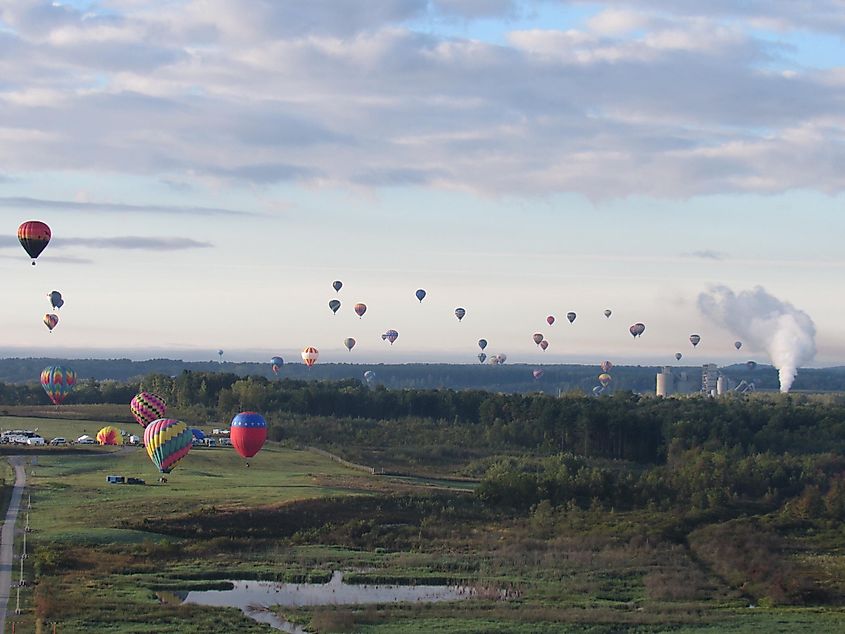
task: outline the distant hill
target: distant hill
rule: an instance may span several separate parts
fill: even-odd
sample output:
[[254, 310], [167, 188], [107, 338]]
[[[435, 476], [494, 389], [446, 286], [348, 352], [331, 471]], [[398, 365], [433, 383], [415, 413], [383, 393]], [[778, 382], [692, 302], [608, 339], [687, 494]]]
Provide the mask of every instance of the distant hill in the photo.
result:
[[[300, 363], [285, 364], [275, 376], [267, 363], [197, 362], [174, 359], [154, 359], [143, 361], [115, 359], [0, 358], [0, 383], [36, 383], [42, 369], [49, 365], [71, 365], [80, 379], [131, 381], [153, 373], [174, 376], [186, 371], [223, 372], [245, 376], [252, 375], [320, 380], [363, 379], [364, 370], [373, 370], [376, 375], [374, 383], [393, 388], [431, 388], [480, 389], [498, 392], [524, 392], [541, 391], [552, 394], [574, 390], [589, 392], [598, 384], [599, 366], [570, 364], [550, 365], [506, 364], [501, 366], [457, 364], [318, 364], [309, 369]], [[801, 370], [793, 386], [794, 391], [845, 391], [845, 367]], [[613, 379], [611, 389], [648, 393], [654, 391], [657, 366], [615, 366], [611, 372]], [[724, 367], [722, 371], [736, 382], [743, 380], [753, 382], [758, 390], [778, 390], [777, 372], [770, 366], [761, 365], [752, 371], [742, 364]], [[694, 383], [700, 382], [701, 368], [696, 366], [682, 367], [677, 370], [687, 372]], [[532, 370], [542, 368], [545, 372], [539, 380], [533, 379]]]

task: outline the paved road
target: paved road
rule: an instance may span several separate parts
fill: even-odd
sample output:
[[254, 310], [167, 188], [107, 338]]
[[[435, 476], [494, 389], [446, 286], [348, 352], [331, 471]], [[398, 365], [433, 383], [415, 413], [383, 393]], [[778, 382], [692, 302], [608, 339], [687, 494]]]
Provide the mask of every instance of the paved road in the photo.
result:
[[24, 456], [10, 456], [8, 460], [15, 470], [16, 479], [6, 517], [0, 532], [0, 632], [5, 632], [7, 608], [11, 592], [14, 557], [14, 537], [15, 525], [21, 502], [22, 494], [26, 483], [25, 460]]

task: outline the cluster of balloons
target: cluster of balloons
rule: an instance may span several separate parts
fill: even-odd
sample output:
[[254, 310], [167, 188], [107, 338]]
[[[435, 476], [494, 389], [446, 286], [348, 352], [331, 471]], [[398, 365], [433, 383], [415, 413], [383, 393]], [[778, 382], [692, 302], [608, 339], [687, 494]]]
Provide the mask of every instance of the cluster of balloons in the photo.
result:
[[[52, 234], [50, 227], [45, 223], [37, 220], [31, 220], [22, 223], [18, 228], [17, 235], [20, 243], [26, 252], [32, 259], [32, 265], [35, 266], [37, 257], [44, 251], [50, 241]], [[54, 313], [45, 313], [43, 321], [50, 333], [59, 324], [59, 316]], [[57, 310], [63, 306], [64, 301], [60, 292], [54, 290], [48, 294], [52, 309]]]

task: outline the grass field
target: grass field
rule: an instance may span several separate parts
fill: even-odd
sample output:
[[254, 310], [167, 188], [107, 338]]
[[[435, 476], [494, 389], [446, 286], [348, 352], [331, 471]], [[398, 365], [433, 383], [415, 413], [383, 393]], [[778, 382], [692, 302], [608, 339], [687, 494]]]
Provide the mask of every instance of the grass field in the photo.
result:
[[[417, 632], [688, 632], [842, 632], [845, 616], [843, 609], [758, 606], [736, 587], [693, 556], [687, 544], [662, 537], [673, 518], [643, 511], [620, 513], [599, 510], [537, 510], [528, 517], [499, 516], [480, 507], [466, 483], [432, 478], [383, 478], [341, 466], [322, 455], [268, 443], [249, 465], [230, 448], [194, 448], [162, 485], [143, 448], [6, 448], [29, 457], [31, 496], [28, 574], [38, 585], [24, 591], [25, 613], [15, 618], [17, 634], [50, 631], [43, 624], [57, 622], [57, 633], [163, 634], [271, 631], [234, 610], [177, 605], [174, 592], [217, 587], [225, 578], [326, 581], [333, 570], [349, 571], [347, 580], [360, 583], [446, 583], [515, 591], [513, 600], [479, 599], [452, 605], [387, 605], [352, 609], [340, 607], [280, 610], [286, 618], [320, 632], [408, 633]], [[37, 428], [46, 437], [92, 435], [106, 423], [88, 409], [85, 416], [67, 420], [0, 416], [0, 428]], [[795, 559], [833, 572], [845, 570], [835, 526], [796, 540]], [[109, 474], [144, 478], [146, 486], [106, 484]], [[123, 424], [127, 432], [141, 431], [137, 425]]]

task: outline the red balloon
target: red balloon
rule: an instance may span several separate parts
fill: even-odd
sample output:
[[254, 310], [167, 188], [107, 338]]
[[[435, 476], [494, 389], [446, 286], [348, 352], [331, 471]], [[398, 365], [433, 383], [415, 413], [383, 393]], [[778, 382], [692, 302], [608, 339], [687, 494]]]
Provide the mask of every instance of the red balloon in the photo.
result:
[[265, 419], [259, 414], [255, 412], [241, 412], [233, 418], [230, 429], [230, 441], [237, 452], [244, 458], [250, 458], [256, 455], [263, 445], [267, 436], [267, 425]]

